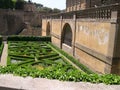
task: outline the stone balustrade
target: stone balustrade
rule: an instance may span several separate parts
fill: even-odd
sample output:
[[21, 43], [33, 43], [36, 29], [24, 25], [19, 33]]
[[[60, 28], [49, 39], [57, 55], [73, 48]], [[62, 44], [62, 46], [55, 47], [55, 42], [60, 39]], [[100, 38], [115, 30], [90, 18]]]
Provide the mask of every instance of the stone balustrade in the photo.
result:
[[52, 14], [44, 16], [42, 17], [45, 18], [49, 19], [47, 18], [51, 19], [49, 18], [54, 19], [61, 19], [59, 18], [66, 19], [73, 19], [74, 15], [76, 15], [76, 19], [86, 18], [91, 19], [106, 19], [104, 20], [109, 19], [111, 19], [114, 15], [111, 13], [116, 12], [118, 13], [118, 16], [116, 17], [117, 19], [120, 15], [119, 13], [120, 11], [120, 7], [119, 9], [120, 5], [120, 4], [113, 4], [115, 5], [110, 5], [106, 6], [96, 7], [83, 10], [68, 12], [62, 13]]

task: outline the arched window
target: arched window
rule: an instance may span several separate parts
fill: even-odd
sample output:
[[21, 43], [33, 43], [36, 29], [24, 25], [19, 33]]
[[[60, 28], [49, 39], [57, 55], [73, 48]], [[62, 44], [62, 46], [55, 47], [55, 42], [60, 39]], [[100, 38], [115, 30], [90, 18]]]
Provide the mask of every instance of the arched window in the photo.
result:
[[46, 36], [50, 36], [50, 23], [48, 21], [46, 31]]
[[72, 30], [69, 24], [68, 23], [64, 25], [62, 35], [62, 43], [64, 43], [70, 46], [72, 46]]

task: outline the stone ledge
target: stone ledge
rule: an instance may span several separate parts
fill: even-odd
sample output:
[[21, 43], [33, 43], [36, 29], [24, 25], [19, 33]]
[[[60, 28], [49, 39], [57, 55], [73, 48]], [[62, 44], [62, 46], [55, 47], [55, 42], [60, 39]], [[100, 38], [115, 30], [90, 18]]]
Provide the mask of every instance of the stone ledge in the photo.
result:
[[99, 22], [103, 23], [104, 22], [111, 23], [111, 19], [99, 19], [95, 18], [97, 19], [93, 19], [87, 18], [89, 19], [83, 18], [85, 19], [76, 19], [77, 23], [78, 21], [85, 22]]
[[90, 49], [83, 46], [77, 43], [75, 43], [75, 47], [79, 49], [92, 56], [99, 59], [103, 62], [107, 64], [111, 65], [112, 63], [113, 58], [111, 57], [106, 56], [102, 54]]
[[51, 33], [52, 36], [56, 38], [61, 39], [61, 36], [58, 35], [54, 33]]

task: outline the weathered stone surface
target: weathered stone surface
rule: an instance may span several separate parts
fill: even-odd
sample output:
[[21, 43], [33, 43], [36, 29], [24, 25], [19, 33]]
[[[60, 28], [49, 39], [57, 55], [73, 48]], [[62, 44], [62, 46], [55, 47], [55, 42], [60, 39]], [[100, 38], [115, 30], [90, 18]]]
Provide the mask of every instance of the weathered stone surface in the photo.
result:
[[[86, 19], [77, 19], [73, 17], [72, 19], [43, 19], [42, 24], [42, 35], [46, 35], [47, 31], [47, 27], [48, 21], [50, 24], [50, 28], [52, 39], [52, 43], [59, 47], [68, 53], [76, 57], [78, 60], [89, 68], [96, 72], [101, 73], [111, 73], [120, 74], [120, 62], [120, 52], [119, 45], [120, 37], [119, 32], [120, 34], [119, 27], [120, 29], [119, 24], [117, 21], [117, 20], [113, 22], [111, 20], [107, 19], [103, 21], [103, 19], [96, 20]], [[68, 45], [63, 42], [64, 37], [63, 36], [64, 27], [66, 26], [67, 23], [71, 28], [72, 30], [72, 37], [71, 46]], [[111, 17], [115, 16], [117, 19], [116, 14], [117, 16], [116, 12], [113, 16], [113, 13]]]
[[[31, 27], [41, 27], [41, 13], [35, 12], [30, 12], [20, 11], [8, 10], [0, 9], [0, 35], [15, 35], [20, 33], [20, 31], [21, 33], [23, 29], [27, 28], [26, 23], [29, 23]], [[32, 32], [36, 33], [34, 32], [36, 31], [37, 34], [38, 31], [36, 30], [35, 30]], [[29, 33], [29, 29], [28, 32], [26, 33]]]

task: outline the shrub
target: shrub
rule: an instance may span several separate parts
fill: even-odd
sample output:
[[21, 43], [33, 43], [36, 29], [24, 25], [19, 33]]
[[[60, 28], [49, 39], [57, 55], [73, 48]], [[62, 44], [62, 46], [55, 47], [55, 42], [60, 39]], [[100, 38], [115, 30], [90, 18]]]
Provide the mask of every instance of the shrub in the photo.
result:
[[51, 42], [51, 37], [47, 36], [42, 36], [38, 37], [32, 36], [10, 36], [6, 39], [9, 41], [40, 41]]
[[75, 64], [82, 70], [87, 73], [90, 74], [94, 73], [88, 68], [82, 64], [77, 60], [73, 57], [65, 52], [59, 48], [50, 43], [49, 42], [49, 46], [56, 49], [56, 50], [62, 54]]
[[0, 35], [0, 57], [1, 55], [3, 50], [4, 44], [2, 42], [2, 37]]
[[[53, 65], [44, 69], [40, 70], [29, 65], [27, 66], [19, 66], [19, 67], [15, 65], [4, 67], [0, 67], [0, 73], [3, 74], [12, 74], [25, 77], [30, 76], [34, 78], [37, 77], [52, 79], [56, 79], [64, 81], [68, 81], [81, 82], [79, 81], [85, 82], [98, 83], [102, 83], [109, 84], [114, 85], [112, 84], [119, 85], [120, 83], [120, 76], [109, 74], [102, 75], [94, 74], [88, 74], [84, 72], [78, 70], [72, 67], [72, 66], [60, 64], [56, 64], [58, 65]], [[67, 70], [70, 68], [72, 68], [72, 70]]]
[[0, 35], [0, 47], [2, 43], [2, 37]]
[[2, 43], [0, 47], [0, 57], [2, 55], [3, 47], [4, 49], [4, 44]]

